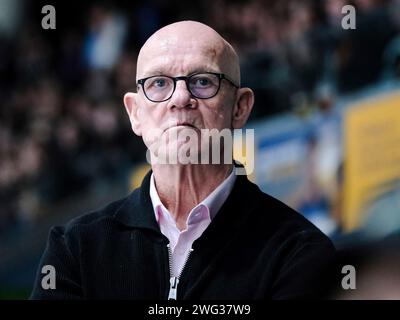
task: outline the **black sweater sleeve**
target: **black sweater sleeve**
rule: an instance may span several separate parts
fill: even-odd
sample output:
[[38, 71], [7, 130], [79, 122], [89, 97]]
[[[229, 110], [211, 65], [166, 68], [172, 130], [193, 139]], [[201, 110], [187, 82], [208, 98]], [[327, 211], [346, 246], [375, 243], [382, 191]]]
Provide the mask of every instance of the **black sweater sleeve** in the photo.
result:
[[292, 252], [286, 259], [273, 286], [272, 293], [272, 299], [317, 299], [326, 298], [331, 286], [335, 281], [337, 277], [337, 261], [335, 248], [330, 241], [322, 239], [316, 241], [314, 232], [302, 232], [298, 237], [296, 248]]
[[[64, 227], [53, 227], [50, 231], [46, 247], [40, 261], [32, 293], [31, 294], [30, 299], [54, 299], [58, 300], [71, 299], [83, 299], [83, 294], [81, 283], [79, 269], [79, 263], [72, 253], [73, 243], [71, 235], [67, 233]], [[42, 282], [47, 280], [43, 278], [48, 274], [42, 272], [42, 268], [47, 265], [54, 267], [56, 276], [55, 289], [50, 288], [46, 289], [42, 287]]]

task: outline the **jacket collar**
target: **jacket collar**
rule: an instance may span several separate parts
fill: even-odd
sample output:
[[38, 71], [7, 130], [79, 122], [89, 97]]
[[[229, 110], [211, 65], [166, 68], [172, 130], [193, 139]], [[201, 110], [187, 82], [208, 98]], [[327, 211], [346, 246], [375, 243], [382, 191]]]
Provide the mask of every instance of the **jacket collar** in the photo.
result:
[[146, 175], [143, 180], [141, 186], [133, 191], [125, 200], [121, 206], [117, 210], [114, 215], [115, 219], [125, 225], [131, 227], [150, 229], [160, 233], [160, 230], [154, 215], [151, 201], [149, 193], [150, 187], [150, 178], [152, 173], [151, 169]]
[[[150, 189], [150, 181], [152, 170], [150, 170], [144, 178], [140, 187], [132, 192], [125, 200], [115, 213], [114, 218], [121, 223], [129, 227], [149, 229], [161, 234], [160, 229], [155, 217], [149, 191]], [[248, 181], [247, 176], [237, 176], [235, 183], [231, 192], [227, 199], [210, 225], [204, 232], [211, 232], [207, 230], [208, 229], [214, 230], [220, 224], [236, 224], [245, 211], [248, 211], [254, 205], [254, 201], [247, 203], [243, 201], [253, 198], [256, 192], [255, 188], [259, 190], [257, 186]], [[222, 228], [229, 232], [229, 228]]]

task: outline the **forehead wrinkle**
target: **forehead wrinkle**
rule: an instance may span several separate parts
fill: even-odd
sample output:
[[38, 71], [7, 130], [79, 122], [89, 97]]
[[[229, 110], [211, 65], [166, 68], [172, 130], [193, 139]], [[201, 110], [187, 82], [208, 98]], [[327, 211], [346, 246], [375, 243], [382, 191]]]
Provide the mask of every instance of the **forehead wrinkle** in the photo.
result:
[[191, 60], [189, 56], [182, 55], [182, 58], [173, 55], [173, 60], [160, 58], [159, 61], [155, 61], [155, 59], [152, 60], [153, 65], [148, 65], [148, 67], [143, 67], [141, 75], [138, 75], [139, 78], [143, 78], [156, 75], [179, 76], [187, 76], [195, 73], [204, 72], [219, 72], [221, 71], [217, 63], [203, 62], [199, 61], [199, 62]]
[[[157, 50], [155, 48], [146, 54], [141, 60], [140, 68], [137, 74], [138, 79], [141, 78], [158, 74], [163, 74], [171, 76], [187, 75], [197, 72], [203, 72], [207, 71], [212, 72], [220, 72], [222, 67], [220, 67], [222, 59], [218, 58], [219, 54], [216, 48], [206, 46], [198, 47], [190, 45], [184, 46], [180, 46], [182, 50], [175, 48], [172, 50], [166, 50], [164, 53], [163, 49]], [[180, 52], [175, 52], [177, 50]]]

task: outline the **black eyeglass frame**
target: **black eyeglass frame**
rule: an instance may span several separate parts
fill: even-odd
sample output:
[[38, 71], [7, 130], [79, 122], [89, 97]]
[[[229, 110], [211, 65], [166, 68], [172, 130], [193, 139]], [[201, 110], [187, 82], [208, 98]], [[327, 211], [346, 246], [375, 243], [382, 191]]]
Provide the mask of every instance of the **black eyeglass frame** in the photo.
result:
[[[166, 101], [170, 99], [174, 93], [176, 89], [176, 85], [177, 81], [181, 80], [185, 81], [187, 89], [190, 92], [191, 96], [192, 96], [198, 99], [209, 99], [215, 97], [218, 93], [220, 89], [222, 80], [224, 79], [228, 81], [230, 84], [236, 88], [240, 87], [233, 82], [233, 81], [226, 77], [226, 75], [222, 73], [206, 72], [198, 72], [187, 76], [182, 76], [174, 77], [163, 75], [155, 75], [148, 77], [140, 79], [137, 82], [137, 86], [141, 85], [145, 96], [149, 100], [153, 102], [162, 102]], [[219, 80], [218, 87], [216, 91], [212, 96], [205, 98], [199, 97], [194, 94], [193, 93], [190, 88], [189, 83], [189, 79], [194, 76], [198, 75], [202, 75], [200, 74], [211, 74], [217, 76]], [[173, 90], [168, 98], [159, 101], [157, 100], [153, 100], [148, 97], [144, 88], [145, 81], [154, 77], [165, 77], [170, 79], [173, 80], [174, 84]]]

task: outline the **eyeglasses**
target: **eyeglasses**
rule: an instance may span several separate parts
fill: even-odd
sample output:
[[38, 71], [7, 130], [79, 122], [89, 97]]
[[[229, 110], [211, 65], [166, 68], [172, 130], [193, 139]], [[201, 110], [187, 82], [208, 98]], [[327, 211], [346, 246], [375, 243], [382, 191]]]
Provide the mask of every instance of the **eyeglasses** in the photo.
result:
[[224, 79], [228, 81], [233, 87], [240, 88], [235, 83], [227, 78], [224, 74], [208, 72], [198, 73], [187, 76], [172, 77], [163, 75], [158, 75], [145, 78], [138, 80], [138, 85], [140, 84], [147, 99], [153, 102], [162, 102], [171, 98], [176, 88], [176, 83], [179, 79], [185, 81], [188, 90], [194, 98], [207, 99], [214, 97], [219, 91], [221, 84], [221, 80]]

